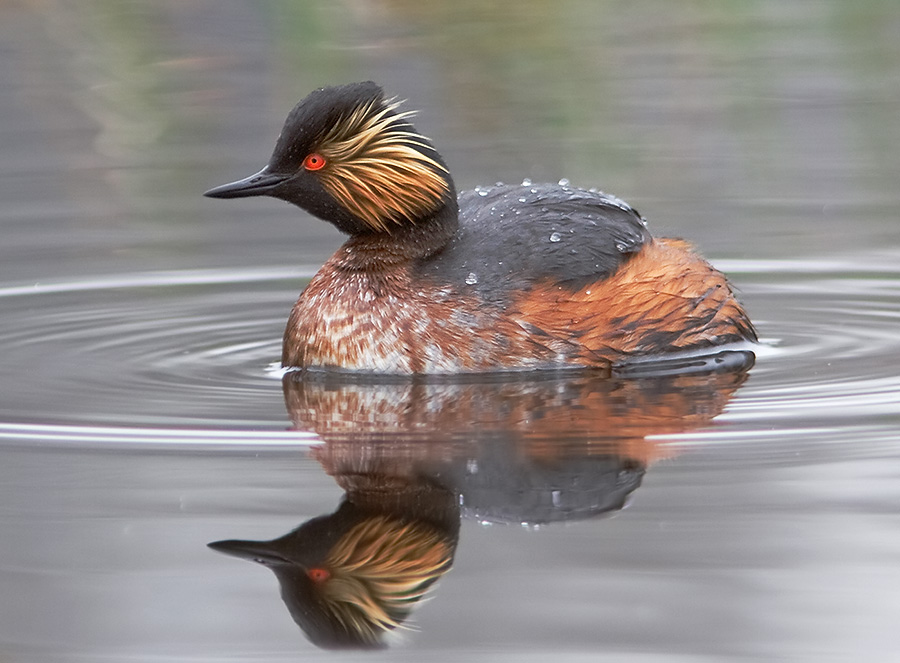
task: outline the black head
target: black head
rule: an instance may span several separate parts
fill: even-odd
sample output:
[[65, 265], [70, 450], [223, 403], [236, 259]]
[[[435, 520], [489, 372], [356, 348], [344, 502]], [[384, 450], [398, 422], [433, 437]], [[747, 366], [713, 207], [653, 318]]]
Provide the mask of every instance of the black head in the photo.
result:
[[281, 586], [282, 597], [295, 621], [316, 645], [327, 648], [382, 647], [386, 633], [403, 626], [415, 605], [425, 594], [430, 586], [449, 570], [456, 542], [427, 522], [369, 513], [346, 500], [335, 513], [313, 519], [283, 537], [270, 541], [225, 540], [208, 544], [216, 551], [264, 564], [274, 572]]
[[385, 98], [382, 89], [372, 81], [318, 89], [307, 96], [289, 113], [268, 165], [251, 177], [207, 191], [204, 195], [217, 198], [230, 198], [269, 195], [295, 204], [350, 234], [383, 232], [430, 217], [455, 198], [453, 183], [442, 159], [425, 137], [418, 133], [407, 120], [413, 113], [396, 111], [398, 104]]

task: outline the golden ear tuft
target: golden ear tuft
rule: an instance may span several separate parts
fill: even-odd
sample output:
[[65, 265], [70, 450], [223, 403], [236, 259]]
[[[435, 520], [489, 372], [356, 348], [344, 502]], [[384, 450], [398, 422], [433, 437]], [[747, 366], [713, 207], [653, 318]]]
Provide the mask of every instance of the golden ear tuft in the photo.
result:
[[323, 186], [343, 206], [374, 230], [388, 232], [391, 223], [399, 224], [416, 219], [435, 211], [449, 191], [446, 167], [417, 148], [433, 151], [427, 140], [402, 121], [412, 116], [414, 112], [395, 113], [399, 103], [391, 100], [383, 105], [374, 101], [360, 106], [332, 127], [318, 143], [317, 150], [329, 165], [318, 173]]
[[321, 587], [324, 605], [334, 618], [349, 630], [374, 643], [384, 632], [400, 627], [414, 606], [424, 595], [429, 587], [450, 568], [452, 557], [452, 544], [430, 525], [414, 522], [405, 523], [385, 516], [377, 516], [363, 521], [343, 536], [330, 552], [325, 563], [332, 576]]

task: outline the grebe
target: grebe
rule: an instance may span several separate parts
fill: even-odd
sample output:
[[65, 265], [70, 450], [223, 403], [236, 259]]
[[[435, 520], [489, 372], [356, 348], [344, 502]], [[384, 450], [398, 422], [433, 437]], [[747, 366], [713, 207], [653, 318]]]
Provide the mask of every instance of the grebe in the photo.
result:
[[415, 130], [405, 112], [372, 81], [315, 90], [290, 112], [268, 164], [255, 175], [205, 192], [211, 198], [234, 198], [267, 195], [293, 203], [351, 236], [310, 281], [290, 314], [283, 340], [283, 367], [392, 374], [442, 374], [564, 368], [613, 368], [635, 360], [756, 340], [755, 330], [725, 277], [681, 240], [652, 238], [637, 210], [613, 196], [559, 184], [497, 185], [457, 194], [448, 168], [429, 140]]

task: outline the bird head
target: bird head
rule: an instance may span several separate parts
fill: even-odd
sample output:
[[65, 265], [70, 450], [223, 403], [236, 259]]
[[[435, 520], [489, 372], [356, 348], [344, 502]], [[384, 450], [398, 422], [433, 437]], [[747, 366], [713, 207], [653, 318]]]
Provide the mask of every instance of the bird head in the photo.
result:
[[289, 113], [268, 164], [259, 172], [247, 178], [206, 191], [205, 196], [217, 198], [231, 198], [268, 195], [290, 202], [331, 223], [347, 234], [389, 233], [394, 229], [429, 218], [455, 199], [454, 185], [445, 164], [428, 139], [417, 132], [409, 121], [413, 111], [399, 111], [399, 102], [385, 97], [382, 89], [372, 81], [314, 90]]
[[254, 561], [270, 568], [279, 580], [283, 599], [295, 621], [316, 645], [327, 648], [376, 648], [384, 646], [387, 633], [404, 626], [413, 609], [435, 582], [450, 569], [456, 540], [429, 523], [419, 520], [401, 520], [394, 516], [365, 513], [347, 501], [336, 513], [311, 520], [287, 535], [271, 541], [224, 540], [208, 544], [213, 549], [226, 554]]

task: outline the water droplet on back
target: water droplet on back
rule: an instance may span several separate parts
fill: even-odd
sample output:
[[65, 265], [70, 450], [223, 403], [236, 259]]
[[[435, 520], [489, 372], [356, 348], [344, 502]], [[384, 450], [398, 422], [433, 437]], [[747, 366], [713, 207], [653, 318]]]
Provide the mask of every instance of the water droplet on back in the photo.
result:
[[470, 272], [467, 276], [465, 280], [465, 283], [469, 285], [474, 285], [478, 283], [478, 279], [477, 275], [473, 272]]
[[558, 182], [559, 186], [563, 187], [567, 187], [570, 185], [570, 181], [566, 178], [561, 178]]
[[533, 181], [529, 178], [524, 178], [522, 181], [522, 186], [531, 186], [532, 182]]
[[561, 241], [561, 237], [562, 238], [560, 233], [554, 231], [549, 237], [549, 241], [555, 243]]

